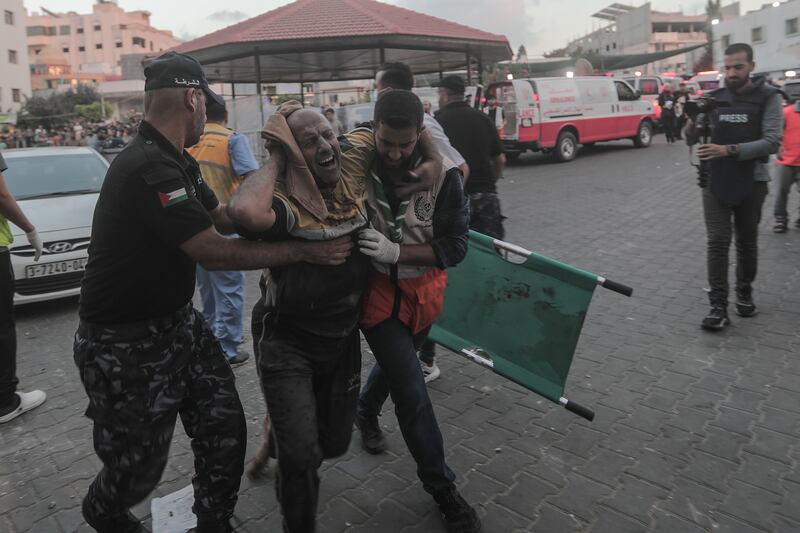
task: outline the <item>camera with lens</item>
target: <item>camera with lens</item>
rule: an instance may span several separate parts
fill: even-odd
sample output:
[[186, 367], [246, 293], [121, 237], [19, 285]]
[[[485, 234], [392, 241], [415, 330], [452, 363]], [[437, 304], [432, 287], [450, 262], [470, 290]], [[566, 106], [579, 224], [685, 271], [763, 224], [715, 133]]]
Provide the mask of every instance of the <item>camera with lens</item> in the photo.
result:
[[[712, 118], [712, 114], [719, 107], [730, 105], [725, 102], [720, 102], [709, 96], [703, 96], [695, 100], [688, 101], [684, 106], [684, 111], [691, 120], [694, 128], [694, 133], [701, 144], [708, 144], [713, 136], [713, 132], [714, 126]], [[711, 162], [707, 160], [703, 160], [696, 164], [692, 163], [698, 170], [698, 184], [701, 188], [705, 187], [710, 177], [711, 167]]]
[[684, 111], [688, 117], [692, 120], [697, 136], [707, 143], [713, 134], [712, 127], [711, 114], [717, 107], [717, 102], [712, 96], [704, 96], [698, 99], [686, 102], [684, 106]]

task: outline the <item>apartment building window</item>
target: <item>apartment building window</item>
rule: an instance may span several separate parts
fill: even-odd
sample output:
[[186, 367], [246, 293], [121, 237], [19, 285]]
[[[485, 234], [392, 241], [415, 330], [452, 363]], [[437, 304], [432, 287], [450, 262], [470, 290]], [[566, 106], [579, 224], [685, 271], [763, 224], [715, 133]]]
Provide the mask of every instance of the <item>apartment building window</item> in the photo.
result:
[[721, 42], [723, 50], [724, 49], [731, 45], [731, 35], [724, 35], [721, 38]]
[[764, 26], [759, 26], [751, 29], [751, 41], [754, 43], [763, 42], [764, 38]]
[[17, 64], [18, 62], [18, 54], [16, 50], [8, 50], [8, 62], [11, 64]]
[[84, 32], [84, 28], [77, 28], [76, 31], [77, 34], [83, 34]]
[[103, 48], [103, 47], [102, 43], [99, 43], [95, 45], [95, 48], [99, 50]]
[[154, 46], [152, 41], [150, 41], [149, 45], [150, 51], [153, 51], [154, 50]]
[[138, 37], [134, 37], [133, 36], [132, 41], [133, 46], [139, 46], [143, 48], [146, 46], [146, 42], [144, 38]]
[[117, 41], [115, 44], [116, 49], [117, 48], [121, 48], [123, 47], [123, 43], [121, 41]]
[[12, 89], [12, 101], [15, 103], [21, 103], [21, 90], [19, 89]]
[[63, 54], [64, 52], [65, 54], [70, 52], [70, 48], [68, 47], [63, 47], [62, 50]]
[[127, 24], [120, 24], [119, 27], [120, 30], [126, 30], [127, 28]]
[[7, 10], [4, 11], [4, 16], [5, 24], [10, 25], [14, 25], [15, 23], [15, 19], [14, 12]]
[[789, 19], [785, 21], [785, 32], [787, 36], [797, 34], [799, 29], [798, 24], [798, 19], [796, 16], [795, 18]]
[[78, 52], [85, 52], [85, 46], [79, 46], [78, 50], [80, 51]]
[[59, 34], [62, 35], [69, 35], [71, 32], [71, 26], [69, 25], [61, 25], [59, 29]]
[[94, 24], [93, 28], [95, 32], [96, 31], [101, 31], [101, 25], [99, 24]]

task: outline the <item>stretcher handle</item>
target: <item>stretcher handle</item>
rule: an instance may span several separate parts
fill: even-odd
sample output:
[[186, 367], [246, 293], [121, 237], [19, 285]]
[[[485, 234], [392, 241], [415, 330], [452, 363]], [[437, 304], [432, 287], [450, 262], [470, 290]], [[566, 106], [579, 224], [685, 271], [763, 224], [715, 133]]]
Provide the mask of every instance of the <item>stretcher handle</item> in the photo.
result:
[[598, 284], [605, 288], [621, 294], [628, 297], [631, 297], [633, 293], [633, 288], [617, 282], [612, 281], [602, 277], [598, 277]]
[[560, 397], [559, 403], [569, 411], [588, 420], [589, 421], [593, 421], [595, 417], [595, 413], [590, 409], [567, 399], [568, 398]]

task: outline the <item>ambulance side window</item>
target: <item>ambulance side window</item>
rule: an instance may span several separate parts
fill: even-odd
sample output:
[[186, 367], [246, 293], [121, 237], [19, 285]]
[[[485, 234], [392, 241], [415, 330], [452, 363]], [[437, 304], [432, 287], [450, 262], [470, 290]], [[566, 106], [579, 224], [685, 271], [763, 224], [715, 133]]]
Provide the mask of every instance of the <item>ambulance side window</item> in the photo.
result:
[[620, 101], [632, 101], [637, 99], [636, 95], [630, 87], [626, 83], [619, 81], [615, 81], [615, 84], [618, 97]]

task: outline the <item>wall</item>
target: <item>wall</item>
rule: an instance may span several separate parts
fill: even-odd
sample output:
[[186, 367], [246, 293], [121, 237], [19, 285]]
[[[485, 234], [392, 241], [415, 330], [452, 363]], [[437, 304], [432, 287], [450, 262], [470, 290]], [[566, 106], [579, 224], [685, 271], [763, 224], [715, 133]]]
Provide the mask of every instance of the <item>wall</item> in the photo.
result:
[[[27, 51], [25, 45], [25, 12], [22, 0], [0, 0], [0, 73], [0, 113], [19, 110], [27, 97], [31, 96], [31, 87]], [[9, 50], [16, 50], [17, 63], [15, 64], [9, 62]], [[21, 102], [13, 102], [13, 89], [19, 89]], [[7, 24], [5, 18], [5, 11], [13, 13], [13, 24]]]
[[[725, 20], [713, 27], [715, 67], [722, 69], [724, 54], [724, 39], [728, 37], [730, 43], [745, 42], [753, 46], [757, 72], [771, 73], [773, 78], [782, 80], [784, 71], [800, 69], [800, 0], [790, 0], [777, 7], [767, 6], [757, 11], [747, 13], [735, 19]], [[798, 32], [790, 35], [786, 35], [786, 20], [798, 18]], [[752, 42], [752, 28], [762, 26], [763, 42]]]
[[35, 13], [28, 15], [26, 22], [29, 60], [32, 64], [36, 62], [37, 52], [48, 46], [55, 48], [67, 57], [73, 73], [84, 72], [101, 73], [110, 77], [119, 77], [122, 73], [120, 61], [122, 55], [131, 54], [152, 53], [168, 49], [180, 42], [169, 32], [150, 27], [150, 13], [146, 11], [125, 11], [114, 3], [104, 2], [93, 5], [92, 14], [80, 14], [73, 12], [52, 15]]

